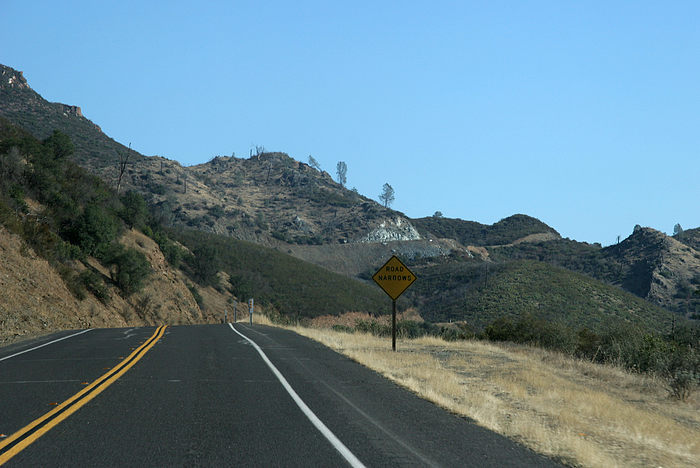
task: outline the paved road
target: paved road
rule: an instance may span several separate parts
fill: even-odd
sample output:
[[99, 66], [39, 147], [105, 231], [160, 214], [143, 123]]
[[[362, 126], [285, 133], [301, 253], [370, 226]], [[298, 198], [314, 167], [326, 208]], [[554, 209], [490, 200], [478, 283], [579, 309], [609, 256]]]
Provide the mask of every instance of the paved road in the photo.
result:
[[[227, 325], [168, 327], [160, 339], [155, 328], [93, 330], [74, 336], [67, 332], [9, 348], [0, 348], [0, 435], [0, 458], [9, 445], [3, 449], [2, 441], [49, 411], [68, 412], [59, 405], [81, 391], [85, 393], [70, 404], [84, 404], [9, 460], [5, 466], [346, 466], [350, 463], [304, 413], [254, 347]], [[269, 327], [238, 324], [234, 328], [255, 342], [307, 407], [350, 454], [367, 466], [559, 466], [554, 462], [418, 398], [379, 375], [314, 342], [287, 331]], [[128, 365], [133, 365], [98, 394], [95, 381], [105, 381]], [[16, 353], [61, 338], [65, 339], [22, 354]]]

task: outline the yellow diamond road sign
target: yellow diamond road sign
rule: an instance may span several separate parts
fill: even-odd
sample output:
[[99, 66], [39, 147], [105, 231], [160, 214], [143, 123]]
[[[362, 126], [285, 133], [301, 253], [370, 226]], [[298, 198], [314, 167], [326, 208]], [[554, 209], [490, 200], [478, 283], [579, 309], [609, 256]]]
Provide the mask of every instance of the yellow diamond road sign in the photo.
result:
[[394, 301], [416, 280], [416, 276], [395, 256], [392, 256], [390, 260], [375, 273], [373, 279]]

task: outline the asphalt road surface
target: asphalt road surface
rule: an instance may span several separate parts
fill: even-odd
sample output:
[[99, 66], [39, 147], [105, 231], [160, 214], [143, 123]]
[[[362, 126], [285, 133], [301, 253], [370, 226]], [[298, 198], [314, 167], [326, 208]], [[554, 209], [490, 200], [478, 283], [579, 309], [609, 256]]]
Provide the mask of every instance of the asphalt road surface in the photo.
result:
[[555, 462], [419, 398], [360, 365], [312, 341], [283, 329], [235, 324], [235, 328], [225, 324], [159, 328], [101, 329], [58, 333], [35, 341], [0, 349], [0, 462], [10, 466], [385, 466], [458, 466], [463, 467], [560, 466]]

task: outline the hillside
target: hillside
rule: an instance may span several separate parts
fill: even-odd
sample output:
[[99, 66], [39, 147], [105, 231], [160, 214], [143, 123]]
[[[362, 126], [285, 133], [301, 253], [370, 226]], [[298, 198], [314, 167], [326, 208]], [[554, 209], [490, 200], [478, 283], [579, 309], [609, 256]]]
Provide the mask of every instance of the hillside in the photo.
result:
[[[227, 289], [231, 293], [244, 300], [251, 297], [266, 305], [269, 311], [289, 320], [312, 318], [322, 315], [338, 315], [349, 312], [363, 312], [377, 315], [387, 313], [387, 300], [378, 288], [327, 270], [272, 249], [227, 237], [189, 230], [173, 232], [173, 236], [197, 256], [193, 274], [200, 284], [211, 285], [220, 290]], [[220, 279], [222, 272], [226, 279], [225, 286]]]
[[[0, 320], [3, 324], [0, 339], [7, 340], [51, 330], [91, 326], [125, 326], [164, 323], [175, 324], [219, 321], [234, 300], [245, 301], [251, 297], [268, 313], [297, 318], [357, 311], [379, 314], [381, 295], [374, 288], [264, 247], [196, 231], [173, 230], [168, 234], [156, 213], [149, 214], [142, 198], [133, 191], [119, 196], [104, 183], [69, 160], [74, 147], [67, 136], [57, 131], [42, 141], [0, 117], [0, 250], [2, 257], [0, 268]], [[175, 242], [174, 237], [183, 241], [191, 250]]]
[[[91, 173], [100, 177], [112, 192], [117, 210], [121, 198], [133, 192], [141, 195], [150, 209], [149, 225], [156, 234], [166, 231], [175, 236], [184, 229], [193, 232], [181, 235], [183, 242], [200, 231], [201, 238], [216, 244], [229, 242], [217, 235], [270, 247], [282, 254], [272, 263], [287, 264], [287, 254], [325, 268], [314, 275], [339, 274], [364, 280], [393, 253], [400, 256], [413, 267], [440, 269], [449, 282], [462, 277], [462, 271], [479, 264], [481, 268], [503, 268], [518, 260], [536, 260], [584, 274], [609, 284], [617, 285], [649, 301], [692, 318], [700, 313], [697, 296], [699, 267], [696, 260], [697, 230], [686, 230], [671, 243], [636, 233], [618, 246], [606, 247], [561, 238], [555, 229], [523, 213], [507, 217], [490, 226], [474, 222], [437, 216], [411, 219], [336, 183], [329, 174], [280, 153], [269, 153], [260, 148], [248, 158], [217, 156], [198, 166], [182, 167], [179, 163], [160, 156], [145, 157], [108, 138], [74, 106], [47, 102], [31, 89], [20, 72], [4, 66], [0, 68], [0, 115], [43, 139], [50, 138], [56, 128], [69, 136], [75, 149], [69, 157]], [[451, 289], [425, 290], [424, 297], [414, 299], [424, 317], [441, 317], [446, 309], [454, 312], [452, 294], [467, 284]], [[280, 313], [299, 314], [314, 307], [297, 303], [284, 312], [278, 297], [287, 297], [286, 292], [268, 297]], [[251, 274], [260, 281], [262, 291], [275, 279], [252, 267]], [[71, 232], [60, 232], [60, 221], [70, 225], [67, 212], [52, 228], [67, 240]], [[373, 308], [375, 298], [364, 304], [344, 302], [346, 311], [359, 307]], [[219, 290], [235, 294], [224, 275]], [[184, 270], [195, 281], [197, 274], [185, 261]], [[540, 281], [553, 282], [553, 276], [539, 275]], [[120, 158], [125, 162], [120, 180], [118, 166]], [[236, 268], [229, 267], [227, 273], [236, 278]], [[307, 268], [307, 263], [297, 263], [300, 272]], [[250, 244], [227, 245], [234, 250]], [[368, 298], [377, 290], [371, 284]], [[330, 313], [339, 312], [343, 307], [334, 308]]]
[[[0, 64], [0, 115], [40, 139], [48, 138], [54, 130], [58, 130], [70, 137], [75, 147], [74, 160], [83, 166], [89, 166], [100, 172], [105, 171], [113, 177], [119, 152], [126, 154], [128, 148], [105, 135], [98, 126], [83, 115], [81, 108], [75, 105], [48, 102], [30, 87], [22, 72]], [[132, 151], [132, 159], [143, 157]]]
[[261, 150], [249, 158], [216, 157], [204, 164], [184, 168], [177, 162], [158, 156], [146, 157], [116, 142], [104, 134], [99, 127], [84, 117], [79, 107], [46, 101], [30, 87], [22, 72], [0, 64], [0, 115], [41, 139], [58, 130], [70, 137], [75, 147], [73, 160], [115, 187], [119, 178], [118, 164], [121, 158], [128, 158], [121, 181], [124, 190], [135, 190], [142, 194], [151, 205], [157, 206], [171, 224], [275, 246], [281, 241], [293, 244], [311, 244], [357, 242], [378, 242], [419, 239], [419, 235], [406, 217], [336, 183], [328, 173], [319, 171], [282, 153], [266, 153]]
[[602, 248], [598, 246], [564, 239], [547, 242], [539, 242], [489, 248], [490, 259], [502, 262], [523, 259], [537, 260], [585, 274], [610, 284], [618, 286], [652, 303], [694, 319], [700, 318], [700, 298], [693, 293], [700, 288], [700, 251], [693, 248], [696, 230], [688, 230], [685, 244], [654, 229], [638, 227], [630, 236], [618, 244]]
[[72, 266], [79, 273], [91, 271], [105, 284], [99, 297], [90, 291], [77, 295], [55, 267], [39, 255], [19, 236], [0, 226], [0, 250], [3, 260], [0, 264], [0, 346], [16, 340], [48, 333], [59, 330], [98, 327], [118, 327], [152, 325], [163, 323], [177, 324], [214, 323], [221, 319], [219, 312], [210, 307], [200, 308], [187, 286], [188, 280], [183, 274], [169, 267], [155, 242], [138, 232], [128, 232], [118, 241], [124, 245], [134, 248], [146, 256], [153, 271], [143, 289], [125, 298], [112, 282], [110, 272], [94, 258], [89, 258], [84, 262], [74, 262]]
[[481, 330], [488, 324], [501, 317], [515, 319], [528, 314], [537, 318], [571, 327], [576, 330], [585, 326], [595, 332], [602, 332], [615, 323], [633, 323], [648, 330], [665, 331], [671, 328], [673, 314], [620, 289], [603, 283], [587, 276], [528, 259], [511, 262], [491, 265], [476, 262], [447, 264], [438, 266], [416, 267], [414, 272], [422, 280], [414, 284], [409, 291], [408, 296], [415, 306], [424, 311], [424, 318], [433, 322], [465, 321], [476, 330]]
[[619, 266], [618, 282], [627, 290], [654, 303], [694, 318], [700, 318], [700, 298], [693, 293], [700, 288], [700, 251], [658, 231], [650, 228], [636, 228], [632, 235], [620, 243], [605, 249], [605, 255]]
[[535, 218], [526, 215], [518, 214], [501, 220], [493, 225], [485, 225], [474, 222], [433, 216], [411, 220], [423, 237], [433, 236], [437, 238], [448, 238], [456, 240], [465, 246], [471, 245], [476, 246], [490, 246], [510, 244], [536, 234], [547, 234], [546, 241], [560, 238], [559, 234], [553, 229]]
[[685, 230], [678, 234], [674, 236], [675, 239], [691, 247], [697, 251], [700, 251], [700, 228], [691, 229]]

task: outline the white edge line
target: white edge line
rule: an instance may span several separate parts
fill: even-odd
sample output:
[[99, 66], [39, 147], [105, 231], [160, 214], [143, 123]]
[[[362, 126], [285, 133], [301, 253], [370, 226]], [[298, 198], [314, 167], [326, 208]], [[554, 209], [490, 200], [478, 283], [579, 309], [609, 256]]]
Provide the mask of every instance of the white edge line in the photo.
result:
[[230, 322], [229, 327], [235, 332], [249, 342], [261, 356], [263, 360], [272, 371], [285, 389], [297, 405], [311, 422], [345, 459], [352, 467], [361, 468], [366, 467], [310, 409], [294, 390], [279, 370], [275, 367], [262, 350], [255, 342], [235, 329]]
[[66, 339], [85, 333], [93, 329], [87, 329], [77, 333], [63, 337], [35, 347], [1, 358], [0, 357], [0, 361], [6, 360], [19, 355], [35, 350]]

